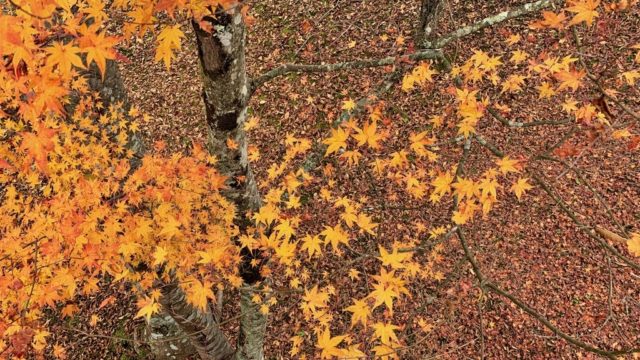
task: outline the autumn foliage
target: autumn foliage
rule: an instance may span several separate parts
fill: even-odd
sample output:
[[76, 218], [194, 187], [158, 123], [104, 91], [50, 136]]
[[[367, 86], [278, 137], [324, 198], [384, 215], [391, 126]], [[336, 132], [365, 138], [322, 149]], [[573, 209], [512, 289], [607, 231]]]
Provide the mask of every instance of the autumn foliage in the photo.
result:
[[[398, 148], [390, 148], [386, 103], [377, 100], [363, 109], [351, 98], [336, 106], [349, 117], [335, 126], [319, 141], [289, 134], [284, 140], [285, 150], [280, 162], [271, 164], [261, 188], [264, 205], [255, 213], [241, 214], [225, 196], [227, 178], [216, 170], [218, 159], [201, 145], [194, 145], [189, 154], [162, 155], [163, 142], [141, 157], [127, 145], [146, 115], [125, 104], [108, 104], [89, 88], [86, 75], [95, 66], [104, 77], [108, 62], [123, 59], [115, 47], [124, 42], [150, 34], [154, 38], [155, 60], [169, 68], [184, 39], [182, 18], [200, 20], [217, 8], [241, 7], [246, 21], [252, 22], [247, 7], [232, 0], [173, 1], [169, 0], [114, 0], [108, 7], [99, 0], [14, 0], [0, 16], [0, 140], [0, 356], [20, 358], [49, 349], [58, 357], [64, 357], [64, 346], [48, 343], [47, 315], [52, 310], [62, 317], [76, 313], [75, 297], [97, 293], [105, 283], [134, 292], [138, 299], [137, 317], [149, 318], [161, 311], [159, 287], [176, 280], [193, 306], [204, 311], [216, 300], [216, 289], [237, 289], [244, 284], [239, 272], [243, 251], [262, 255], [251, 264], [277, 285], [267, 283], [253, 298], [265, 315], [277, 305], [279, 290], [297, 298], [302, 317], [295, 324], [303, 333], [289, 334], [291, 358], [307, 353], [319, 358], [378, 356], [398, 358], [396, 351], [408, 345], [397, 335], [402, 326], [393, 316], [398, 303], [412, 298], [411, 283], [442, 280], [443, 244], [425, 248], [423, 239], [401, 239], [373, 247], [371, 254], [355, 254], [353, 244], [363, 237], [375, 239], [379, 222], [367, 207], [367, 199], [333, 195], [334, 180], [327, 180], [314, 200], [337, 214], [333, 222], [319, 225], [316, 232], [301, 232], [301, 223], [314, 220], [306, 209], [305, 188], [321, 182], [316, 174], [330, 178], [335, 164], [393, 182], [411, 201], [450, 205], [449, 223], [419, 227], [428, 241], [450, 237], [459, 227], [484, 220], [500, 202], [524, 201], [537, 185], [527, 157], [492, 149], [492, 164], [475, 175], [464, 175], [460, 161], [443, 160], [441, 149], [445, 143], [467, 144], [485, 141], [479, 134], [479, 124], [494, 116], [515, 128], [529, 125], [508, 120], [517, 109], [509, 107], [508, 97], [534, 88], [541, 100], [554, 100], [557, 110], [579, 127], [619, 141], [623, 146], [634, 151], [640, 142], [637, 126], [612, 124], [605, 111], [573, 95], [592, 81], [576, 54], [529, 54], [518, 47], [525, 39], [513, 33], [504, 40], [513, 50], [508, 58], [479, 51], [449, 67], [428, 61], [411, 64], [398, 86], [408, 97], [437, 81], [448, 81], [442, 114], [431, 115], [429, 128], [410, 134]], [[634, 3], [572, 0], [556, 11], [545, 11], [529, 25], [533, 31], [572, 31], [572, 27], [589, 26], [605, 11], [623, 11]], [[368, 285], [337, 312], [330, 304], [340, 287], [366, 278]], [[335, 259], [340, 282], [313, 276], [314, 263], [323, 256]], [[620, 72], [620, 83], [633, 88], [640, 77], [640, 44], [633, 45], [635, 67]], [[318, 144], [327, 162], [314, 173], [303, 165]], [[127, 20], [119, 37], [105, 31], [113, 12], [121, 12]], [[352, 265], [358, 257], [374, 259], [377, 271], [365, 274]], [[640, 234], [629, 235], [627, 252], [640, 257]], [[564, 144], [552, 153], [561, 158], [569, 158], [576, 149]], [[433, 324], [418, 316], [419, 337], [428, 334]], [[259, 125], [257, 116], [243, 124], [248, 133]], [[241, 231], [236, 221], [242, 217], [252, 220], [249, 228]], [[249, 160], [260, 159], [257, 149], [249, 147]], [[365, 333], [370, 343], [353, 341], [361, 335]], [[604, 89], [606, 96], [616, 97], [613, 91]], [[232, 138], [226, 146], [238, 146]]]

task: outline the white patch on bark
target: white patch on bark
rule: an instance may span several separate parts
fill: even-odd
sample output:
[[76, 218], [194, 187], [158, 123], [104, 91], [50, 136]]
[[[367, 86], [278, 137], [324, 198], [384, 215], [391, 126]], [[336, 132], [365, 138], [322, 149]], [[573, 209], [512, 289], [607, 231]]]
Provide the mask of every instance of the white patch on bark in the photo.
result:
[[217, 36], [221, 43], [225, 49], [225, 50], [228, 54], [230, 51], [231, 42], [233, 35], [233, 34], [225, 29], [226, 30], [218, 31]]

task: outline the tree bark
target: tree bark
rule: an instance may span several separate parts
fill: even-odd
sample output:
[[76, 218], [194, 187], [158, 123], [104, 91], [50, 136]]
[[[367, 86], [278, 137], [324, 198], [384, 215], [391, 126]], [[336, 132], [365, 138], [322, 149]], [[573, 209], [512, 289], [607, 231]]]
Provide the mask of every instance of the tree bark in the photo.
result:
[[188, 303], [186, 299], [186, 295], [175, 281], [168, 284], [163, 284], [162, 289], [162, 295], [160, 302], [163, 308], [176, 322], [180, 328], [187, 336], [201, 359], [206, 360], [224, 360], [231, 359], [235, 352], [214, 319], [212, 312], [207, 306], [206, 311], [201, 311]]
[[437, 24], [438, 19], [442, 10], [444, 4], [444, 0], [421, 0], [421, 4], [419, 22], [416, 32], [415, 44], [421, 44], [433, 38]]
[[252, 297], [257, 287], [256, 285], [245, 285], [240, 291], [240, 311], [241, 309], [240, 331], [238, 339], [238, 345], [235, 360], [264, 360], [264, 355], [263, 348], [267, 322], [266, 316], [260, 312], [260, 305], [253, 301]]
[[[246, 72], [245, 59], [245, 36], [246, 31], [242, 16], [236, 8], [229, 13], [220, 10], [215, 18], [206, 18], [214, 30], [209, 34], [194, 21], [193, 25], [195, 30], [202, 75], [203, 87], [202, 93], [208, 130], [208, 146], [210, 153], [216, 155], [219, 159], [218, 165], [221, 172], [229, 177], [228, 185], [231, 189], [224, 195], [233, 200], [241, 214], [258, 209], [261, 203], [259, 193], [247, 157], [247, 140], [244, 128], [247, 109], [246, 104], [249, 97], [249, 83]], [[229, 138], [238, 145], [237, 149], [232, 149], [226, 144]]]
[[[247, 111], [247, 103], [250, 96], [249, 81], [246, 71], [245, 56], [246, 28], [239, 7], [226, 12], [218, 11], [215, 17], [205, 18], [213, 30], [210, 34], [194, 21], [193, 26], [195, 30], [203, 84], [202, 94], [208, 131], [208, 151], [218, 158], [218, 169], [228, 177], [228, 188], [223, 195], [235, 203], [238, 210], [237, 222], [242, 232], [251, 224], [245, 213], [258, 210], [261, 205], [261, 198], [247, 156], [247, 139], [244, 127]], [[252, 254], [243, 252], [243, 263], [241, 273], [245, 284], [240, 292], [241, 315], [238, 345], [235, 355], [236, 359], [264, 360], [263, 346], [266, 327], [266, 316], [259, 311], [259, 306], [251, 300], [256, 283], [262, 279], [258, 268], [250, 266]], [[236, 150], [228, 146], [229, 138], [237, 144]]]

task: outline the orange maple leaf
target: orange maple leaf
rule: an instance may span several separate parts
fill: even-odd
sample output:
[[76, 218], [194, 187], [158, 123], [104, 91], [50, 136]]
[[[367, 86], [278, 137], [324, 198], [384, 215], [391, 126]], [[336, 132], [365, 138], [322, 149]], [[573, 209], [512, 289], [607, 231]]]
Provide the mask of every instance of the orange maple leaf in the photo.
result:
[[54, 137], [59, 130], [48, 128], [41, 123], [36, 126], [35, 132], [25, 132], [21, 133], [22, 138], [21, 149], [27, 153], [29, 160], [33, 160], [40, 171], [47, 174], [47, 168], [48, 160], [47, 162], [48, 153], [54, 149], [55, 145], [55, 141]]

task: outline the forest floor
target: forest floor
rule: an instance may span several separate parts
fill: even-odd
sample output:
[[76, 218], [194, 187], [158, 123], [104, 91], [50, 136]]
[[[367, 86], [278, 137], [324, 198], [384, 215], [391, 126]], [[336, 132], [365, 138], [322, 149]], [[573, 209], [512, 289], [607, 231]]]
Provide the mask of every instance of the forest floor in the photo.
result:
[[[467, 230], [468, 240], [485, 275], [545, 315], [562, 330], [596, 346], [613, 349], [637, 346], [640, 340], [640, 274], [603, 250], [598, 243], [584, 235], [538, 186], [520, 202], [506, 189], [500, 190], [501, 200], [486, 219], [477, 219]], [[431, 323], [433, 329], [399, 356], [404, 359], [527, 358], [589, 359], [595, 357], [568, 344], [518, 308], [491, 294], [481, 294], [458, 239], [454, 236], [444, 243], [443, 259], [434, 266], [443, 274], [443, 279], [411, 283], [412, 298], [398, 302], [396, 319], [405, 319], [400, 338], [411, 339], [411, 319], [419, 313]], [[257, 22], [249, 29], [247, 62], [250, 75], [257, 75], [282, 63], [320, 63], [397, 55], [411, 51], [419, 1], [329, 0], [274, 0], [256, 3], [251, 11]], [[261, 183], [267, 183], [267, 171], [272, 164], [280, 162], [285, 149], [283, 142], [288, 133], [316, 141], [327, 137], [332, 122], [340, 115], [343, 100], [367, 97], [388, 76], [389, 68], [310, 75], [295, 75], [279, 78], [260, 89], [250, 104], [251, 115], [260, 118], [260, 126], [250, 133], [250, 143], [260, 151], [260, 160], [254, 163], [254, 171]], [[206, 141], [197, 55], [191, 32], [186, 45], [169, 71], [154, 61], [153, 45], [135, 42], [121, 52], [130, 59], [121, 68], [132, 103], [151, 116], [142, 131], [148, 144], [161, 140], [167, 144], [167, 151], [187, 150], [192, 142]], [[539, 162], [536, 167], [579, 215], [607, 229], [618, 229], [614, 217], [625, 231], [639, 231], [640, 217], [640, 155], [617, 140], [590, 138], [584, 133], [572, 141], [580, 153], [566, 159], [592, 184], [600, 197], [594, 195], [574, 173], [553, 162]], [[403, 193], [393, 181], [362, 176], [368, 172], [334, 163], [335, 195], [366, 200], [366, 208], [379, 224], [376, 238], [368, 237], [353, 247], [360, 252], [379, 245], [390, 247], [394, 240], [427, 235], [422, 226], [428, 229], [449, 223], [447, 204], [432, 204], [426, 199], [418, 201]], [[130, 341], [114, 341], [113, 336], [126, 337], [140, 322], [122, 320], [136, 312], [131, 298], [103, 292], [83, 303], [101, 317], [95, 328], [88, 325], [89, 319], [78, 319], [76, 328], [88, 333], [110, 335], [103, 338], [76, 332], [62, 336], [74, 336], [74, 349], [69, 350], [70, 359], [145, 357]], [[430, 117], [443, 114], [450, 80], [442, 79], [409, 96], [397, 85], [383, 96], [386, 138], [382, 156], [404, 146], [409, 134], [430, 129]], [[606, 13], [592, 28], [581, 32], [584, 58], [603, 79], [614, 78], [616, 69], [629, 67], [629, 46], [640, 42], [640, 18], [638, 8], [615, 15]], [[535, 16], [513, 20], [451, 44], [444, 49], [452, 59], [466, 59], [478, 48], [507, 62], [513, 48], [503, 41], [511, 34], [521, 34], [523, 39], [516, 47], [541, 60], [546, 52], [576, 55], [569, 34], [543, 35], [527, 28]], [[513, 157], [528, 157], [563, 138], [568, 127], [508, 129], [487, 116], [478, 127], [481, 134]], [[449, 0], [438, 28], [439, 35], [525, 1], [490, 0], [481, 2]], [[520, 120], [565, 118], [557, 101], [540, 101], [533, 85], [517, 96], [500, 99], [511, 107], [510, 117]], [[288, 340], [295, 330], [290, 314], [300, 310], [284, 298], [271, 309], [270, 323], [278, 324], [278, 330], [266, 333], [269, 358], [290, 358]], [[466, 164], [468, 173], [479, 175], [494, 161], [490, 152], [476, 144]], [[444, 145], [442, 161], [453, 166], [461, 152], [459, 144]], [[623, 98], [632, 109], [640, 109], [638, 86], [624, 89]], [[336, 218], [335, 212], [311, 208], [316, 226]], [[580, 102], [598, 101], [600, 94], [589, 88], [573, 95]], [[612, 104], [610, 114], [613, 122], [624, 123], [632, 120]], [[377, 264], [365, 260], [356, 267], [359, 271], [375, 273]], [[319, 261], [318, 271], [332, 272], [331, 261]], [[309, 189], [309, 198], [316, 198], [323, 183]], [[342, 305], [350, 303], [351, 294], [347, 290], [338, 301]], [[98, 308], [110, 296], [116, 297], [114, 304]], [[455, 131], [453, 119], [445, 123], [445, 131]], [[611, 242], [622, 254], [628, 254], [624, 245]], [[314, 171], [320, 177], [322, 167]]]

